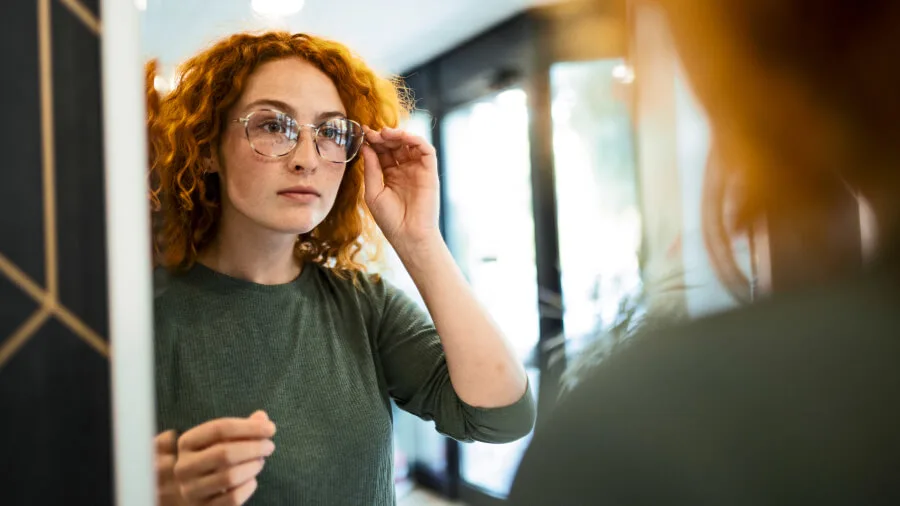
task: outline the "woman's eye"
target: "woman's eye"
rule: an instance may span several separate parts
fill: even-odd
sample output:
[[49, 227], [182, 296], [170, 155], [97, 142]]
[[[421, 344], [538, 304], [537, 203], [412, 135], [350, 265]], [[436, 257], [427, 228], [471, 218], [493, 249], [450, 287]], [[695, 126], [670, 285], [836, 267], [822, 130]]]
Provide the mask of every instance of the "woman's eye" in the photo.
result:
[[336, 127], [325, 127], [319, 130], [319, 134], [322, 138], [336, 143], [342, 145], [346, 143], [348, 138], [348, 130]]
[[273, 121], [269, 121], [261, 125], [262, 130], [267, 133], [284, 133], [285, 129], [284, 125], [279, 122]]

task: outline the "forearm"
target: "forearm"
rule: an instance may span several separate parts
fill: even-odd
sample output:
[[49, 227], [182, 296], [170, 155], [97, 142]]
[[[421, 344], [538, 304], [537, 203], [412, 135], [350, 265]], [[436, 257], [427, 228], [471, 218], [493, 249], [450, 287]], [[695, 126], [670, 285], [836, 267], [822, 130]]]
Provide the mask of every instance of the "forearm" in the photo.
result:
[[487, 408], [507, 406], [519, 400], [526, 390], [527, 380], [524, 369], [515, 352], [491, 317], [477, 300], [442, 239], [438, 236], [422, 244], [407, 248], [397, 248], [397, 252], [422, 295], [442, 342], [453, 387], [460, 399], [473, 406]]

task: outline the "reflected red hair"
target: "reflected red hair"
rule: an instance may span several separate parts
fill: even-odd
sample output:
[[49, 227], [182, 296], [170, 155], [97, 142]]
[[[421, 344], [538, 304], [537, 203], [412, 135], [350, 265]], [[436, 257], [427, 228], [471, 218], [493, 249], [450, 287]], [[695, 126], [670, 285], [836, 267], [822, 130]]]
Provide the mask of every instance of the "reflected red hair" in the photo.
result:
[[[198, 254], [214, 239], [221, 215], [219, 179], [217, 175], [205, 173], [204, 161], [217, 148], [228, 113], [241, 96], [248, 78], [260, 64], [284, 58], [299, 57], [316, 67], [332, 79], [350, 118], [377, 130], [386, 126], [395, 128], [409, 110], [409, 96], [400, 81], [381, 78], [343, 44], [313, 36], [283, 32], [269, 32], [258, 35], [239, 34], [228, 37], [183, 63], [178, 70], [179, 80], [174, 90], [162, 96], [155, 90], [156, 62], [151, 62], [146, 66], [151, 193], [154, 215], [154, 250], [156, 263], [171, 270], [189, 269], [196, 261]], [[308, 234], [301, 235], [296, 250], [297, 259], [320, 264], [341, 273], [365, 270], [358, 257], [365, 243], [373, 238], [375, 226], [364, 200], [362, 156], [348, 163], [332, 210], [321, 224]]]

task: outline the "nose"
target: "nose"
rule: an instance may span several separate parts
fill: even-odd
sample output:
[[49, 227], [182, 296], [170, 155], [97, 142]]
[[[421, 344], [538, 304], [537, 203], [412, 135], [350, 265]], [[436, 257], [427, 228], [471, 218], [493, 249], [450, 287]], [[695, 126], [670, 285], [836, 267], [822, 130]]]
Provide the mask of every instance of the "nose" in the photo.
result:
[[291, 157], [291, 168], [296, 171], [306, 171], [313, 172], [317, 169], [320, 159], [316, 147], [314, 138], [314, 134], [311, 128], [305, 128], [301, 127], [301, 131], [297, 141], [297, 145], [294, 150]]

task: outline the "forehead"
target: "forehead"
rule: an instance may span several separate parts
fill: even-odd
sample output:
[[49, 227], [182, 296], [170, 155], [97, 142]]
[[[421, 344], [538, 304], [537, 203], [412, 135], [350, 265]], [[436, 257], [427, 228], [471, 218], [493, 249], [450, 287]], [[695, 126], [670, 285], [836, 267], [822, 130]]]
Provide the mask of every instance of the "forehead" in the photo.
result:
[[346, 112], [335, 85], [327, 75], [306, 61], [299, 58], [290, 58], [267, 62], [259, 66], [249, 77], [237, 106], [242, 109], [259, 100], [267, 100], [283, 102], [291, 107], [294, 111], [284, 111], [298, 115], [298, 120], [304, 121], [326, 111]]

